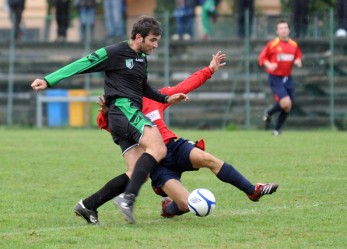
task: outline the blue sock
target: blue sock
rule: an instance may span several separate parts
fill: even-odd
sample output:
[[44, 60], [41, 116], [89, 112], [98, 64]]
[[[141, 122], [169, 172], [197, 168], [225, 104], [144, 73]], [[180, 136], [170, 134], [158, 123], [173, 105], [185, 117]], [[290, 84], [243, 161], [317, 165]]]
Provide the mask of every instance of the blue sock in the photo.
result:
[[277, 120], [276, 127], [275, 125], [275, 130], [279, 131], [286, 120], [288, 116], [288, 112], [282, 111], [279, 116]]
[[232, 166], [224, 162], [224, 163], [220, 171], [218, 172], [217, 177], [218, 178], [222, 181], [231, 184], [239, 189], [249, 195], [253, 194], [255, 189], [255, 186], [253, 185], [241, 174]]
[[269, 110], [267, 112], [268, 115], [271, 116], [276, 113], [282, 110], [282, 109], [279, 104], [280, 103], [275, 103], [273, 107]]
[[184, 212], [180, 211], [178, 207], [174, 201], [173, 201], [168, 205], [166, 206], [165, 210], [167, 214], [176, 215], [182, 215], [183, 213]]

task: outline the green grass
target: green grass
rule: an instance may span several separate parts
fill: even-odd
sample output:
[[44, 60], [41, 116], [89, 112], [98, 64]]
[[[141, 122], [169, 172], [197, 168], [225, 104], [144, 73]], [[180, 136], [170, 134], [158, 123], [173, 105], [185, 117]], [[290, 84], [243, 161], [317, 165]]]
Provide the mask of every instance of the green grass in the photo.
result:
[[153, 193], [148, 182], [143, 186], [135, 208], [136, 225], [128, 225], [111, 202], [99, 208], [100, 227], [87, 225], [82, 219], [74, 215], [73, 208], [77, 201], [88, 196], [97, 190], [112, 177], [124, 172], [125, 166], [118, 147], [114, 144], [107, 132], [97, 130], [51, 129], [0, 129], [0, 248], [170, 248], [347, 248], [347, 201], [345, 192], [347, 180], [347, 133], [324, 131], [286, 131], [279, 137], [272, 136], [269, 132], [259, 131], [177, 131], [181, 136], [196, 140], [202, 137], [206, 140], [207, 151], [232, 164], [252, 182], [278, 182], [280, 186], [277, 192], [271, 196], [266, 196], [257, 203], [251, 202], [243, 193], [232, 186], [221, 182], [207, 169], [186, 173], [181, 180], [190, 191], [200, 186], [209, 189], [216, 195], [217, 206], [212, 215], [202, 218], [196, 217], [190, 213], [171, 219], [160, 218], [160, 198]]

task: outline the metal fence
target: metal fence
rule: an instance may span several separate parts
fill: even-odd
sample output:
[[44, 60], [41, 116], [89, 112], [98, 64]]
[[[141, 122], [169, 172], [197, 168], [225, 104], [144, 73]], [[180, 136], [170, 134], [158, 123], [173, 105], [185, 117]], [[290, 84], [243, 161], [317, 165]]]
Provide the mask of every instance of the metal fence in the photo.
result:
[[[212, 32], [208, 40], [204, 40], [200, 17], [195, 17], [193, 37], [189, 40], [172, 40], [176, 28], [174, 18], [169, 12], [158, 17], [162, 23], [164, 32], [160, 46], [154, 54], [150, 56], [150, 80], [158, 87], [177, 82], [208, 63], [212, 53], [220, 49], [228, 54], [228, 66], [213, 77], [220, 90], [211, 89], [207, 87], [192, 96], [192, 103], [196, 102], [194, 112], [201, 112], [201, 119], [215, 101], [212, 116], [216, 116], [210, 125], [214, 127], [224, 127], [233, 123], [246, 128], [259, 127], [259, 110], [265, 108], [269, 103], [269, 88], [267, 90], [266, 75], [257, 65], [257, 58], [259, 51], [275, 34], [275, 22], [280, 19], [290, 20], [290, 15], [269, 16], [255, 15], [250, 30], [246, 30], [246, 38], [239, 38], [237, 32], [237, 15], [227, 15], [219, 16], [216, 22], [211, 22]], [[29, 84], [36, 78], [40, 78], [66, 64], [87, 54], [95, 49], [126, 38], [126, 36], [113, 39], [106, 39], [103, 16], [99, 16], [96, 20], [93, 36], [91, 30], [87, 31], [88, 37], [80, 42], [78, 18], [71, 20], [68, 36], [66, 42], [56, 41], [56, 26], [54, 17], [31, 20], [23, 20], [23, 38], [16, 42], [10, 20], [0, 20], [0, 94], [0, 125], [48, 126], [48, 104], [53, 102], [46, 96], [33, 94]], [[321, 126], [334, 128], [337, 126], [345, 128], [347, 111], [345, 99], [347, 91], [344, 85], [347, 75], [344, 65], [347, 60], [345, 38], [335, 36], [336, 27], [333, 9], [311, 15], [307, 35], [303, 38], [299, 38], [298, 42], [304, 53], [304, 66], [302, 70], [294, 70], [293, 74], [302, 103], [296, 110], [297, 116], [303, 115], [300, 110], [309, 118], [316, 117], [323, 121]], [[87, 76], [76, 76], [57, 85], [62, 89], [83, 89], [88, 93], [86, 98], [79, 96], [76, 100], [94, 101], [96, 96], [88, 94], [92, 91], [102, 93], [102, 74], [94, 74]], [[96, 108], [86, 104], [83, 113], [85, 120], [84, 126], [89, 127], [92, 122], [91, 108]], [[176, 121], [175, 112], [183, 115], [184, 111], [177, 109], [166, 116], [174, 125], [183, 126], [190, 123]], [[302, 111], [305, 105], [321, 106], [325, 111], [314, 110]], [[57, 102], [76, 101], [73, 96], [55, 98]], [[127, 17], [127, 31], [137, 17]], [[217, 117], [218, 110], [221, 114]]]

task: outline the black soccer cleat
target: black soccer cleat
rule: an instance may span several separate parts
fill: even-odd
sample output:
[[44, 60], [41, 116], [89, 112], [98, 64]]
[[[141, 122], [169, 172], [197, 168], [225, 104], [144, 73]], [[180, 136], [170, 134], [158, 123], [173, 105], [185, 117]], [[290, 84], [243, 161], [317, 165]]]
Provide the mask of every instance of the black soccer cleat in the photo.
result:
[[114, 202], [115, 204], [120, 210], [126, 221], [131, 224], [135, 223], [135, 220], [133, 214], [133, 208], [135, 200], [135, 195], [133, 194], [122, 194], [114, 198]]
[[264, 114], [262, 120], [263, 118], [264, 126], [265, 130], [269, 130], [271, 127], [271, 117], [267, 112], [267, 110], [265, 110]]
[[259, 200], [262, 196], [271, 194], [275, 192], [279, 186], [277, 183], [268, 183], [270, 184], [257, 183], [255, 189], [254, 193], [252, 195], [248, 195], [248, 198], [253, 201], [255, 202], [259, 201]]
[[90, 224], [97, 225], [99, 224], [98, 217], [98, 213], [95, 211], [87, 209], [84, 205], [81, 199], [76, 205], [74, 208], [74, 211], [76, 215], [82, 217]]

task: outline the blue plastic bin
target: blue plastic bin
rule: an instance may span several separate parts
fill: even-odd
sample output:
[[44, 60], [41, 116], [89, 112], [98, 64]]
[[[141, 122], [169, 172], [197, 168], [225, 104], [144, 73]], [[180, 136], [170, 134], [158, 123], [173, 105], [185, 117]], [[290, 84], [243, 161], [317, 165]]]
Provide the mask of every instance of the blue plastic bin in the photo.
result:
[[[67, 126], [68, 124], [68, 119], [69, 115], [68, 110], [68, 102], [48, 102], [47, 105], [47, 120], [48, 126], [53, 127]], [[63, 89], [56, 89], [52, 90], [46, 90], [46, 96], [68, 96], [68, 91]]]

